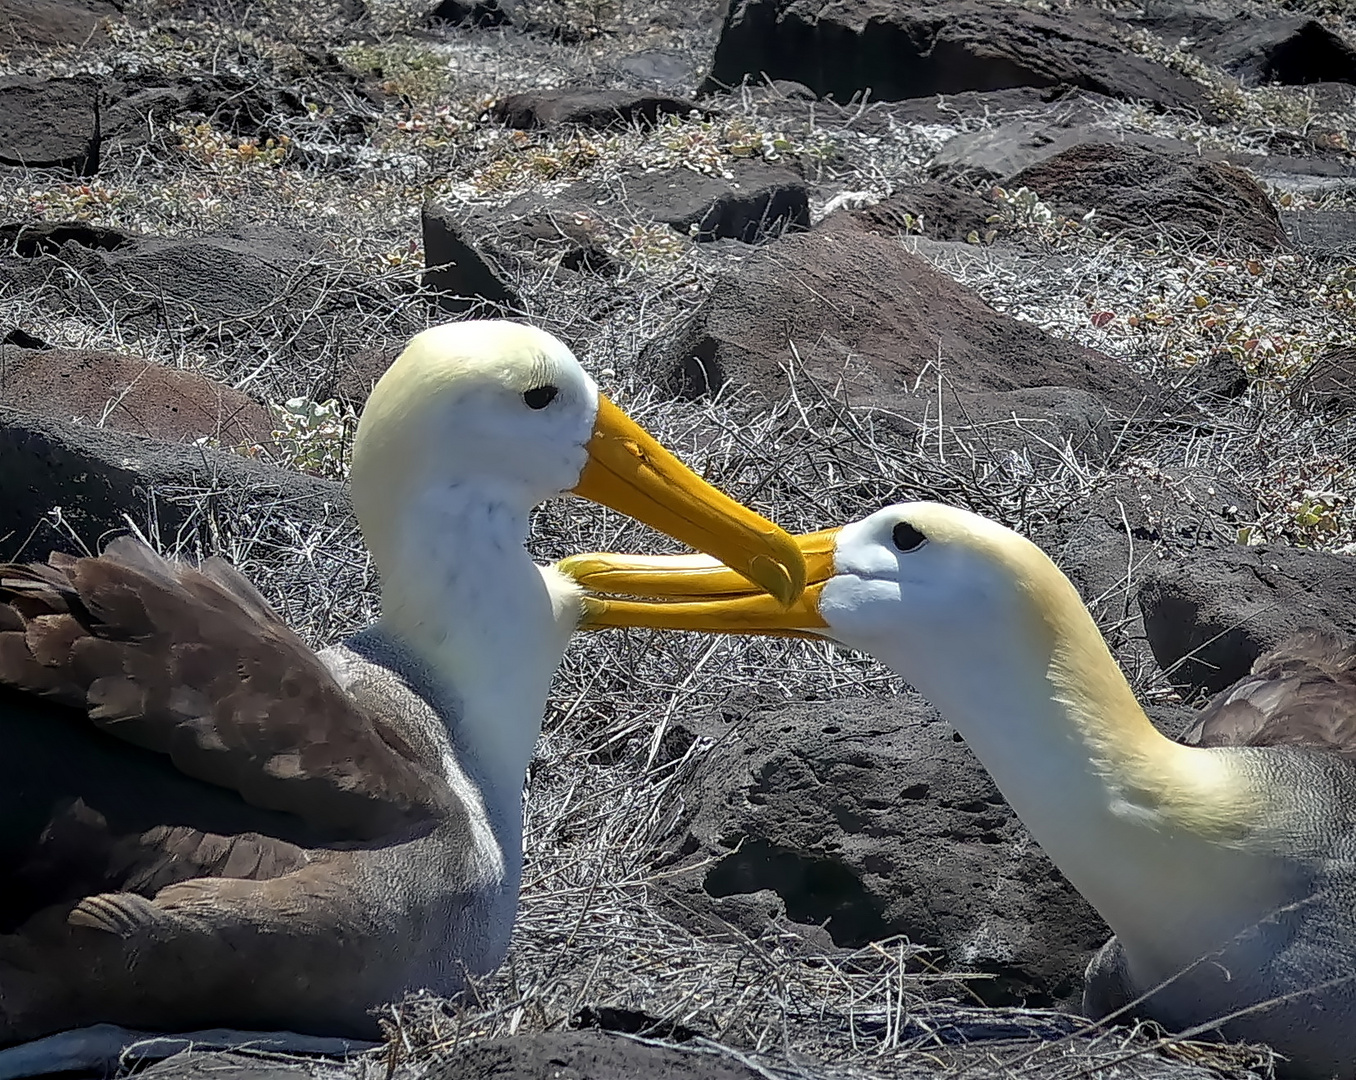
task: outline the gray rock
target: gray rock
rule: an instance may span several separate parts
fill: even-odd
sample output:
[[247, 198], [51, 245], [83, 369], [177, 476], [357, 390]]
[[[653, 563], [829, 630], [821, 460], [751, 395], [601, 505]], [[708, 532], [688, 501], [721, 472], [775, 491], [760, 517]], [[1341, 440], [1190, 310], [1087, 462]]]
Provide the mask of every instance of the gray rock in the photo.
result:
[[1356, 635], [1356, 564], [1348, 557], [1272, 544], [1248, 547], [1237, 545], [1213, 551], [1192, 551], [1162, 562], [1151, 571], [1138, 595], [1148, 641], [1158, 662], [1174, 685], [1186, 695], [1218, 693], [1246, 674], [1258, 656], [1298, 630], [1310, 627]]
[[665, 89], [689, 88], [698, 81], [699, 75], [690, 53], [673, 50], [654, 49], [640, 51], [617, 59], [612, 63], [618, 73], [628, 80], [633, 80], [644, 85]]
[[1135, 409], [1146, 391], [1142, 380], [1112, 359], [995, 312], [969, 290], [906, 251], [900, 242], [864, 232], [833, 215], [813, 231], [786, 237], [746, 259], [672, 335], [650, 342], [641, 358], [671, 392], [692, 397], [734, 383], [774, 400], [786, 394], [788, 371], [801, 367], [828, 388], [843, 382], [848, 402], [858, 404], [883, 394], [909, 393], [924, 370], [942, 378], [958, 394], [1056, 385], [1088, 391], [1115, 408]]
[[[865, 230], [888, 236], [917, 232], [937, 240], [965, 241], [973, 231], [982, 236], [991, 227], [987, 219], [998, 211], [992, 200], [961, 187], [935, 182], [898, 189], [890, 196], [873, 205], [849, 212], [852, 219]], [[915, 220], [912, 227], [905, 215]]]
[[61, 45], [81, 45], [93, 37], [102, 36], [103, 26], [115, 21], [122, 21], [122, 5], [114, 0], [0, 0], [0, 51], [17, 50], [39, 50]]
[[714, 741], [685, 797], [690, 814], [664, 878], [685, 866], [691, 873], [674, 875], [671, 895], [708, 933], [717, 918], [754, 937], [774, 924], [795, 929], [829, 949], [856, 947], [897, 934], [934, 952], [927, 960], [937, 970], [987, 973], [993, 978], [966, 984], [990, 1004], [1024, 1002], [1032, 1006], [1079, 1000], [1083, 966], [1109, 933], [1100, 919], [1043, 855], [960, 738], [919, 696], [907, 694], [894, 697], [796, 703], [728, 710], [694, 725], [693, 734]]
[[637, 213], [667, 224], [699, 241], [734, 239], [746, 243], [757, 243], [787, 230], [809, 227], [808, 188], [804, 181], [788, 170], [758, 161], [736, 161], [728, 179], [681, 169], [626, 174], [618, 183], [623, 201]]
[[98, 171], [100, 148], [100, 126], [97, 90], [93, 83], [82, 79], [41, 79], [24, 76], [0, 78], [0, 165], [34, 168], [68, 168], [80, 175], [90, 175]]
[[100, 321], [116, 310], [120, 329], [131, 337], [168, 335], [209, 347], [224, 344], [271, 358], [270, 392], [282, 398], [301, 394], [324, 400], [346, 381], [354, 353], [371, 341], [375, 314], [380, 312], [381, 334], [399, 337], [423, 326], [415, 306], [401, 302], [414, 288], [405, 282], [379, 282], [339, 264], [317, 240], [293, 230], [256, 226], [215, 234], [174, 238], [131, 236], [72, 223], [43, 228], [24, 226], [10, 233], [16, 238], [0, 252], [0, 276], [61, 318], [81, 315]]
[[541, 233], [543, 226], [571, 240], [579, 250], [573, 261], [590, 261], [595, 269], [607, 269], [605, 259], [590, 251], [604, 236], [623, 237], [634, 224], [663, 224], [699, 242], [729, 239], [751, 244], [761, 242], [788, 230], [805, 229], [809, 224], [809, 188], [803, 180], [789, 170], [760, 161], [744, 160], [734, 162], [729, 179], [678, 168], [652, 171], [631, 170], [607, 181], [580, 181], [549, 197], [529, 193], [511, 202], [500, 214], [482, 215], [483, 224], [536, 242], [550, 237]]
[[496, 104], [493, 110], [494, 117], [511, 128], [528, 129], [567, 124], [603, 129], [636, 125], [654, 127], [665, 116], [685, 116], [694, 111], [705, 112], [691, 100], [651, 93], [581, 88], [530, 91], [507, 96]]
[[800, 81], [817, 93], [844, 102], [869, 88], [875, 101], [1025, 86], [1043, 87], [1066, 84], [1117, 97], [1149, 101], [1162, 107], [1210, 109], [1201, 85], [1127, 49], [1117, 40], [1114, 25], [1083, 9], [1064, 9], [1056, 16], [989, 0], [961, 0], [939, 7], [929, 3], [858, 0], [827, 6], [817, 0], [735, 0], [729, 8], [704, 91], [737, 85], [747, 76], [758, 82], [764, 76]]
[[494, 259], [469, 237], [452, 208], [426, 205], [421, 214], [426, 267], [423, 277], [424, 286], [436, 292], [439, 311], [449, 314], [461, 314], [475, 310], [484, 312], [487, 317], [522, 308], [521, 300]]
[[581, 1032], [548, 1032], [522, 1035], [507, 1039], [469, 1040], [441, 1053], [423, 1075], [429, 1080], [481, 1080], [490, 1076], [500, 1080], [690, 1080], [761, 1080], [767, 1074], [733, 1059], [680, 1046], [645, 1043], [603, 1033]]
[[1330, 347], [1318, 356], [1313, 362], [1292, 384], [1289, 398], [1293, 407], [1325, 415], [1331, 418], [1347, 418], [1356, 412], [1356, 345]]
[[1315, 19], [1290, 16], [1243, 16], [1215, 24], [1197, 39], [1194, 52], [1204, 60], [1222, 67], [1249, 85], [1272, 84], [1302, 85], [1321, 81], [1356, 83], [1356, 49], [1335, 32]]
[[1262, 252], [1273, 251], [1287, 242], [1277, 210], [1257, 182], [1240, 168], [1221, 163], [1202, 160], [1195, 153], [1171, 153], [1132, 144], [1087, 143], [1073, 146], [1026, 168], [1006, 179], [1007, 188], [1028, 187], [1056, 212], [1075, 219], [1093, 212], [1092, 227], [1115, 234], [1152, 241], [1166, 238], [1175, 243], [1219, 242]]
[[191, 441], [207, 435], [229, 445], [270, 443], [273, 420], [267, 409], [238, 391], [195, 372], [170, 368], [137, 358], [94, 350], [0, 349], [0, 406], [171, 441]]
[[884, 395], [863, 400], [854, 410], [869, 416], [877, 432], [889, 432], [894, 440], [920, 444], [945, 455], [949, 459], [973, 455], [1007, 469], [1015, 482], [1030, 482], [1034, 466], [1052, 464], [1063, 460], [1105, 462], [1115, 445], [1114, 429], [1106, 404], [1087, 391], [1056, 385], [995, 392], [944, 393], [939, 401], [935, 386], [912, 394]]
[[1293, 243], [1325, 258], [1356, 261], [1356, 210], [1322, 210], [1305, 209], [1282, 214], [1281, 221], [1287, 234]]
[[[128, 517], [150, 536], [158, 532], [166, 541], [212, 524], [201, 515], [205, 508], [231, 517], [231, 529], [247, 535], [252, 527], [267, 528], [285, 506], [287, 522], [304, 527], [351, 517], [347, 493], [341, 485], [223, 452], [159, 442], [16, 411], [0, 406], [0, 559], [44, 558], [50, 549], [79, 552], [79, 543], [94, 551], [112, 534], [128, 531]], [[78, 541], [53, 526], [49, 513], [54, 507]]]
[[1134, 134], [1126, 135], [1108, 128], [1089, 123], [1064, 124], [1046, 119], [1014, 119], [994, 127], [963, 133], [952, 138], [935, 155], [930, 166], [938, 173], [972, 173], [988, 179], [998, 180], [1007, 178], [1080, 144], [1099, 142], [1119, 144], [1127, 143], [1165, 152], [1184, 152], [1190, 149], [1185, 143], [1169, 138]]

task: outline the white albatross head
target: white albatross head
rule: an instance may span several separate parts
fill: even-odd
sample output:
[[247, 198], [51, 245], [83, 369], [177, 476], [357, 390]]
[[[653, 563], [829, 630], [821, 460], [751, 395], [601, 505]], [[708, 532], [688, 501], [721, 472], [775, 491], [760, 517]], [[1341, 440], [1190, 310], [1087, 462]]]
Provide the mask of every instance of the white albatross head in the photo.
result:
[[648, 557], [585, 553], [562, 560], [557, 567], [587, 590], [583, 629], [625, 625], [739, 634], [765, 634], [825, 638], [875, 656], [917, 688], [969, 735], [977, 729], [1031, 722], [1055, 697], [1077, 695], [1079, 707], [1129, 710], [1142, 717], [1099, 632], [1071, 583], [1036, 545], [996, 522], [961, 509], [928, 501], [889, 506], [855, 522], [796, 538], [807, 565], [807, 587], [790, 607], [775, 606], [750, 591], [740, 577], [702, 556]]
[[504, 511], [526, 529], [527, 513], [540, 501], [567, 492], [607, 505], [719, 559], [784, 602], [791, 602], [804, 583], [804, 566], [793, 539], [770, 522], [703, 482], [608, 400], [565, 345], [547, 332], [522, 324], [500, 320], [475, 320], [439, 325], [417, 334], [374, 387], [362, 415], [354, 444], [351, 479], [354, 506], [365, 539], [379, 567], [389, 568], [402, 558], [400, 530], [414, 508], [456, 498], [491, 513]]
[[1001, 525], [964, 510], [927, 501], [889, 506], [853, 523], [796, 538], [807, 565], [807, 587], [795, 605], [775, 609], [750, 592], [737, 575], [702, 556], [649, 557], [583, 553], [560, 561], [559, 568], [591, 592], [585, 627], [620, 625], [619, 618], [647, 607], [653, 615], [646, 625], [715, 632], [823, 637], [875, 655], [908, 677], [928, 671], [942, 656], [972, 655], [989, 640], [1008, 650], [1013, 642], [1048, 637], [1043, 627], [1060, 600], [1068, 600], [1073, 589], [1037, 546]]

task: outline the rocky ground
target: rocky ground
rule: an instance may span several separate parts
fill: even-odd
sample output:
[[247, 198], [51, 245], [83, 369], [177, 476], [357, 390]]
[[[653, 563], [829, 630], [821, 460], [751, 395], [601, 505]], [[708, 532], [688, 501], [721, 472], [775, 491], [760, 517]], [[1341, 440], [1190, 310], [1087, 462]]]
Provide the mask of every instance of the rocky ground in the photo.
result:
[[[0, 559], [90, 546], [131, 526], [168, 551], [228, 554], [317, 645], [372, 617], [375, 585], [341, 486], [348, 438], [369, 386], [414, 330], [449, 316], [512, 312], [561, 335], [620, 402], [715, 482], [795, 531], [841, 522], [900, 498], [937, 498], [986, 513], [1037, 538], [1077, 583], [1155, 719], [1173, 731], [1192, 703], [1242, 674], [1259, 652], [1301, 624], [1356, 630], [1356, 472], [1349, 424], [1356, 398], [1356, 28], [1345, 0], [1095, 2], [1028, 0], [736, 0], [531, 0], [466, 3], [364, 0], [0, 0]], [[385, 1009], [390, 1045], [341, 1069], [263, 1057], [177, 1057], [151, 1071], [534, 1077], [893, 1077], [927, 1073], [1265, 1075], [1266, 1052], [1163, 1039], [1143, 1028], [1091, 1028], [1067, 1014], [1104, 926], [1047, 862], [950, 727], [875, 664], [822, 645], [631, 634], [579, 638], [562, 668], [528, 786], [523, 913], [509, 964], [456, 1002], [414, 997]], [[535, 555], [663, 543], [608, 512], [570, 500], [538, 512]]]

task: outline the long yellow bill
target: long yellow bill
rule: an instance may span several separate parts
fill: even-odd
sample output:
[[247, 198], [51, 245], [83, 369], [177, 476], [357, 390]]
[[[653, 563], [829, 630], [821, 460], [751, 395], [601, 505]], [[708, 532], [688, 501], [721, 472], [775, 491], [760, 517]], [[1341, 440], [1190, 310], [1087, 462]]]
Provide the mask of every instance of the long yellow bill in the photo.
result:
[[752, 590], [739, 573], [705, 555], [649, 556], [592, 553], [570, 556], [555, 565], [587, 590], [582, 628], [641, 627], [723, 633], [818, 637], [827, 626], [819, 611], [819, 598], [824, 585], [834, 574], [834, 549], [838, 528], [801, 535], [793, 539], [807, 569], [807, 585], [791, 605], [780, 605]]
[[615, 509], [711, 556], [709, 566], [720, 567], [746, 592], [750, 581], [771, 596], [765, 598], [780, 609], [797, 602], [806, 582], [806, 566], [796, 540], [779, 527], [715, 489], [690, 470], [608, 399], [600, 395], [595, 429], [588, 446], [588, 461], [572, 493]]

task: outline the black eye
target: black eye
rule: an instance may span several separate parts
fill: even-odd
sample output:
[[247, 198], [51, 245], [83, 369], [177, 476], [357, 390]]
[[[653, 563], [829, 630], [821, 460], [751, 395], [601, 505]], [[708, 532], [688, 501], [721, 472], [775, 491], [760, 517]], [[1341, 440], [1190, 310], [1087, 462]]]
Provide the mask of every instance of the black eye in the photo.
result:
[[539, 410], [544, 408], [552, 402], [558, 393], [558, 388], [552, 385], [544, 385], [529, 389], [523, 393], [523, 400], [528, 407], [534, 410]]
[[895, 547], [902, 553], [912, 552], [927, 543], [927, 537], [909, 522], [902, 521], [893, 526], [892, 539]]

